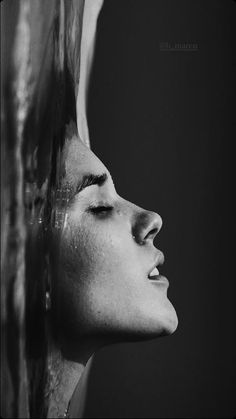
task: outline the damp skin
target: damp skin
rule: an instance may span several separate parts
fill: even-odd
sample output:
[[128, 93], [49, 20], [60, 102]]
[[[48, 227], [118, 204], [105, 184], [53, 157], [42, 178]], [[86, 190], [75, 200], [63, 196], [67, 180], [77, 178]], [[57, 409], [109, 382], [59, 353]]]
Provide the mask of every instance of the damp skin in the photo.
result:
[[[104, 340], [127, 340], [152, 338], [174, 332], [178, 322], [176, 312], [167, 295], [168, 287], [167, 282], [154, 283], [148, 279], [148, 274], [162, 252], [158, 248], [158, 233], [162, 225], [162, 219], [157, 213], [145, 210], [121, 197], [117, 192], [110, 174], [102, 162], [76, 136], [66, 141], [61, 156], [61, 190], [70, 190], [69, 199], [61, 206], [62, 216], [59, 228], [52, 228], [51, 249], [53, 272], [53, 303], [54, 311], [61, 334], [65, 334], [70, 341], [85, 340], [95, 336], [105, 336]], [[92, 176], [105, 177], [101, 183], [90, 184], [80, 191], [78, 185], [82, 184], [84, 177]]]

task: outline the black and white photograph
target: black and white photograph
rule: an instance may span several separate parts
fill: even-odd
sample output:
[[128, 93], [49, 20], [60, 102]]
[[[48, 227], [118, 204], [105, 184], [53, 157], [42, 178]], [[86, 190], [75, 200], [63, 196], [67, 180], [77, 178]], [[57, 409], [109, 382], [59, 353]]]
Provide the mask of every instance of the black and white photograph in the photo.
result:
[[236, 418], [236, 357], [235, 190], [236, 169], [234, 145], [236, 137], [236, 1], [231, 0], [54, 0], [0, 0], [1, 41], [1, 360], [1, 418], [122, 418]]

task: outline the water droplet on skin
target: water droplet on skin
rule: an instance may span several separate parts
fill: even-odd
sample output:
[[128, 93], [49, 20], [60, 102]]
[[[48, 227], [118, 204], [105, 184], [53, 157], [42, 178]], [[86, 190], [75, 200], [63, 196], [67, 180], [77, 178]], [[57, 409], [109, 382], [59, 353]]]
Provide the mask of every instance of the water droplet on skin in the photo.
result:
[[63, 227], [63, 231], [65, 229], [67, 225], [68, 213], [65, 214], [65, 215]]

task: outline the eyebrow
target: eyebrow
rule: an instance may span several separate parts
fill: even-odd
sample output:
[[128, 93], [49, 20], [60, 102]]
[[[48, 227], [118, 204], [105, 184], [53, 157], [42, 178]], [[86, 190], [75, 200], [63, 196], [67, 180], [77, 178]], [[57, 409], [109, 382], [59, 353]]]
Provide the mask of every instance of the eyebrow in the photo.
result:
[[100, 175], [91, 174], [87, 174], [83, 176], [82, 181], [80, 181], [77, 185], [76, 190], [76, 194], [80, 193], [81, 191], [90, 186], [95, 185], [101, 186], [107, 181], [108, 177], [107, 173], [104, 173]]

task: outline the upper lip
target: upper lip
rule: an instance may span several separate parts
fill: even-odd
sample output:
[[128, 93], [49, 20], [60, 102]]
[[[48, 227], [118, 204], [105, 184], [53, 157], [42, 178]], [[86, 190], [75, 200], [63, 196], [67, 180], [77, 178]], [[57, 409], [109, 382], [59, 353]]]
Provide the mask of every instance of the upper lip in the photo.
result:
[[165, 260], [163, 252], [162, 252], [159, 250], [158, 250], [158, 254], [156, 256], [154, 264], [153, 264], [148, 273], [148, 277], [154, 269], [155, 268], [159, 265], [162, 265], [164, 262], [164, 258]]

